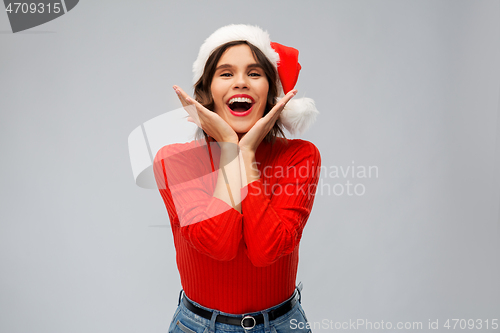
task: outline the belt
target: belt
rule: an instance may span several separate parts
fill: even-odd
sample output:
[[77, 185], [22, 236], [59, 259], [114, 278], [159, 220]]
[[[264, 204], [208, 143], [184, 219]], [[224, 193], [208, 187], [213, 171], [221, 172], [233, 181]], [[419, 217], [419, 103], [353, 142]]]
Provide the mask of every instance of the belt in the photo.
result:
[[[259, 324], [264, 323], [264, 315], [261, 313], [252, 316], [250, 315], [242, 315], [238, 317], [227, 316], [219, 314], [216, 318], [216, 322], [238, 326], [239, 325], [246, 329], [250, 329]], [[300, 295], [300, 289], [299, 292], [296, 291], [293, 296], [279, 307], [268, 312], [269, 322], [285, 314], [293, 308], [299, 299]], [[195, 305], [185, 297], [183, 297], [183, 302], [187, 309], [199, 316], [209, 320], [212, 318], [212, 311], [203, 309]]]

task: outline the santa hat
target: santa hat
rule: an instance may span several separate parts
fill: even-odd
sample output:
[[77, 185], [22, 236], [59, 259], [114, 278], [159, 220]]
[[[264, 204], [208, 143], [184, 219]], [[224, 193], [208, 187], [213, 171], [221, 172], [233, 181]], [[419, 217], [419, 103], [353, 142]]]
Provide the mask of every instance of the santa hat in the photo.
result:
[[[274, 65], [277, 70], [279, 78], [278, 82], [278, 98], [280, 98], [293, 89], [297, 81], [301, 67], [298, 61], [298, 50], [271, 41], [268, 33], [257, 26], [239, 24], [225, 26], [220, 28], [207, 38], [200, 48], [198, 56], [196, 60], [193, 64], [193, 83], [196, 83], [202, 76], [206, 62], [213, 51], [218, 47], [229, 42], [243, 40], [248, 42], [260, 49], [270, 62]], [[305, 132], [314, 121], [319, 113], [313, 100], [309, 98], [297, 98], [293, 97], [286, 105], [280, 116], [280, 121], [291, 134], [301, 133]]]

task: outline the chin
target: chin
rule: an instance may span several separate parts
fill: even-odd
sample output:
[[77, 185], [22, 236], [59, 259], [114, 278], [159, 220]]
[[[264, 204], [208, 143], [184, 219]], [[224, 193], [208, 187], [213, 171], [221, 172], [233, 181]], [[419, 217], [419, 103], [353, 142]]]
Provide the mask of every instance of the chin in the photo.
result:
[[231, 126], [234, 131], [238, 134], [244, 134], [248, 132], [253, 126], [255, 124], [232, 124]]

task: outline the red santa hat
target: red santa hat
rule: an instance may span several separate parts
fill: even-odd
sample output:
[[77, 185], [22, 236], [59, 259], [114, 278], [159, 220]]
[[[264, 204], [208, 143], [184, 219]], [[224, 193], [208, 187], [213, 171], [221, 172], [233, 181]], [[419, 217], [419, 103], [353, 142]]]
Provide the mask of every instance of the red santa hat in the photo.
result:
[[[260, 49], [270, 62], [274, 65], [277, 70], [279, 78], [278, 83], [278, 99], [293, 89], [297, 81], [301, 66], [298, 62], [298, 50], [271, 41], [268, 33], [257, 26], [239, 24], [237, 25], [228, 25], [220, 28], [207, 38], [200, 48], [198, 56], [196, 60], [193, 64], [193, 83], [196, 83], [201, 77], [203, 73], [205, 65], [211, 53], [218, 47], [226, 43], [233, 41], [245, 40]], [[313, 100], [309, 98], [299, 98], [293, 97], [286, 105], [280, 116], [280, 121], [291, 134], [300, 134], [306, 131], [315, 120], [319, 113]]]

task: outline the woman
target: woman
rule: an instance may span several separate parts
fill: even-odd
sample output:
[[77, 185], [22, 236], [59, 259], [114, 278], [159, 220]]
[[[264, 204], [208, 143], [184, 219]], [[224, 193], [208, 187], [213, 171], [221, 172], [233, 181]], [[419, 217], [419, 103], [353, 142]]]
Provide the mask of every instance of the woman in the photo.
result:
[[[177, 255], [177, 262], [184, 294], [179, 296], [179, 304], [168, 331], [191, 333], [196, 332], [308, 332], [307, 321], [301, 305], [301, 284], [295, 286], [300, 239], [313, 204], [321, 163], [319, 151], [312, 143], [302, 140], [286, 140], [282, 130], [283, 125], [291, 132], [302, 131], [313, 121], [317, 112], [311, 99], [291, 100], [297, 91], [293, 89], [301, 68], [298, 62], [298, 51], [270, 41], [268, 34], [258, 27], [243, 25], [232, 25], [218, 29], [205, 41], [193, 66], [195, 84], [194, 99], [177, 86], [173, 86], [191, 121], [198, 125], [197, 139], [188, 143], [165, 146], [157, 153], [154, 164], [155, 176], [170, 218]], [[277, 97], [287, 92], [278, 102]]]

